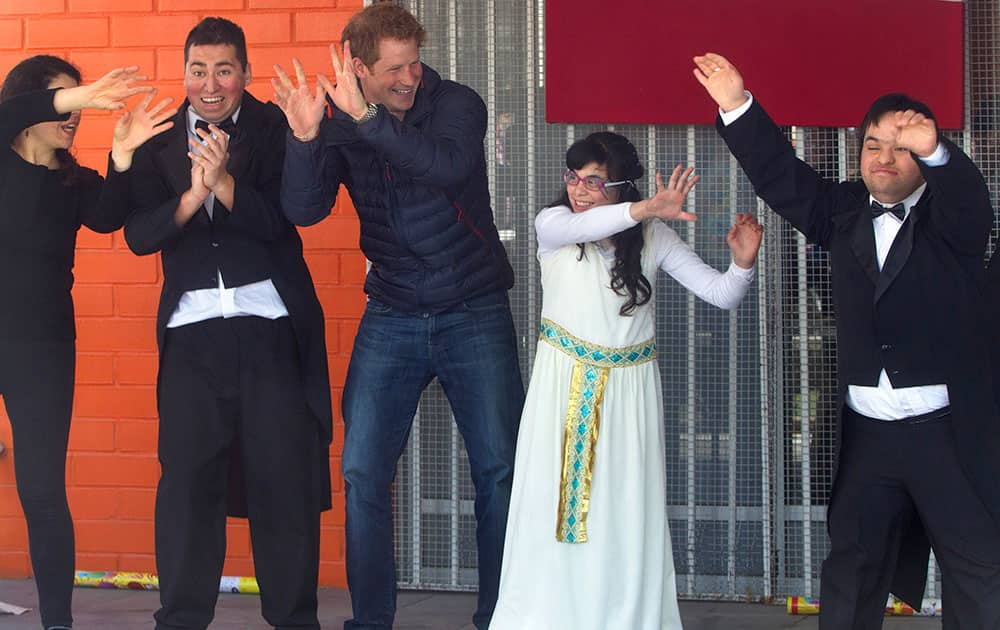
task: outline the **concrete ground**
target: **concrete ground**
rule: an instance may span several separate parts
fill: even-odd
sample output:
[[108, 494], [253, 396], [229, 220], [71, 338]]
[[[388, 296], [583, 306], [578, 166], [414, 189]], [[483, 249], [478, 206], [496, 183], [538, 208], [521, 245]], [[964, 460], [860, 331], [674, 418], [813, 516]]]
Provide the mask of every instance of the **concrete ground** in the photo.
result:
[[[783, 629], [810, 630], [818, 627], [816, 616], [793, 616], [786, 614], [784, 606], [693, 601], [682, 601], [680, 606], [685, 630], [779, 630]], [[74, 594], [75, 630], [127, 630], [152, 628], [151, 614], [158, 607], [158, 592], [153, 592], [78, 588]], [[475, 594], [416, 591], [400, 591], [395, 630], [475, 630], [470, 618], [475, 604]], [[212, 630], [264, 630], [270, 627], [260, 617], [258, 596], [221, 594]], [[349, 594], [343, 590], [324, 588], [319, 591], [321, 626], [330, 630], [339, 630], [350, 613]], [[0, 580], [0, 601], [24, 607], [37, 607], [37, 602], [33, 580]], [[883, 627], [887, 630], [928, 630], [941, 628], [940, 618], [887, 617]], [[18, 616], [0, 615], [0, 630], [36, 630], [41, 627], [37, 610]]]

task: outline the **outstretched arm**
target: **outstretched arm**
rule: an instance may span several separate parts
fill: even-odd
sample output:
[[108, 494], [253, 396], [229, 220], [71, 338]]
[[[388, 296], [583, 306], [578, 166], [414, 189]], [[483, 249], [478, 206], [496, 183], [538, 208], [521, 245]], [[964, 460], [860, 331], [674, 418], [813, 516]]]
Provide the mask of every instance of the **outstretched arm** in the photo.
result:
[[626, 202], [602, 205], [583, 212], [575, 212], [564, 206], [557, 206], [544, 209], [536, 216], [535, 225], [539, 256], [544, 258], [566, 245], [598, 241], [628, 229], [646, 219], [656, 218], [694, 221], [697, 217], [693, 214], [682, 210], [684, 200], [697, 181], [699, 176], [692, 177], [693, 167], [684, 168], [677, 164], [666, 186], [661, 176], [657, 173], [657, 193], [651, 198], [635, 202]]
[[630, 214], [631, 203], [626, 202], [617, 204], [606, 204], [581, 213], [576, 213], [566, 206], [555, 206], [543, 209], [535, 218], [536, 239], [538, 244], [538, 257], [543, 258], [554, 253], [564, 246], [578, 243], [595, 242], [631, 228], [639, 223]]
[[722, 113], [716, 124], [717, 129], [753, 185], [756, 194], [812, 242], [825, 246], [832, 230], [832, 215], [838, 209], [852, 207], [859, 202], [849, 197], [854, 189], [824, 179], [803, 161], [799, 160], [784, 133], [768, 116], [756, 99], [751, 99], [745, 91], [742, 76], [726, 58], [713, 52], [695, 58], [694, 76], [718, 105]]
[[125, 68], [116, 68], [93, 83], [60, 90], [56, 92], [53, 103], [57, 112], [64, 113], [85, 109], [119, 110], [124, 108], [126, 99], [137, 94], [151, 92], [155, 89], [151, 86], [137, 85], [138, 82], [147, 80], [147, 76], [138, 74], [138, 65]]
[[651, 227], [651, 241], [650, 245], [658, 266], [695, 295], [706, 302], [723, 309], [732, 309], [738, 306], [747, 292], [755, 274], [753, 268], [743, 268], [734, 261], [724, 273], [705, 263], [701, 258], [672, 228], [661, 222], [655, 222]]
[[22, 130], [40, 122], [66, 120], [70, 112], [86, 108], [97, 109], [120, 109], [125, 107], [124, 99], [136, 94], [153, 91], [153, 87], [134, 85], [139, 81], [145, 80], [144, 76], [137, 74], [137, 67], [115, 69], [94, 83], [70, 88], [31, 91], [13, 97], [0, 104], [0, 142], [9, 143]]

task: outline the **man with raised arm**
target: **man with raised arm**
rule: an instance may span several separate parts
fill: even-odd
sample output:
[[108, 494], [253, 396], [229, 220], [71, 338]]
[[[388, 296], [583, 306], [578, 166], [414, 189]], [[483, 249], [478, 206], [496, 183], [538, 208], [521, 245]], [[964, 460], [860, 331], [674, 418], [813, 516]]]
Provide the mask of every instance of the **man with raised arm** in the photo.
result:
[[[347, 187], [361, 222], [361, 249], [372, 264], [365, 283], [368, 303], [355, 340], [342, 400], [345, 429], [343, 467], [346, 495], [346, 560], [354, 617], [344, 625], [348, 629], [391, 629], [395, 611], [395, 569], [392, 542], [391, 485], [422, 391], [436, 376], [447, 396], [467, 450], [475, 487], [480, 595], [474, 622], [480, 630], [487, 628], [495, 604], [511, 486], [515, 438], [524, 395], [507, 292], [513, 283], [513, 272], [495, 226], [490, 205], [484, 148], [487, 114], [483, 100], [467, 86], [445, 80], [419, 60], [425, 30], [409, 12], [391, 3], [378, 3], [353, 16], [342, 33], [343, 61], [331, 46], [336, 87], [323, 77], [312, 91], [297, 60], [295, 85], [278, 67], [277, 98], [289, 121], [282, 192], [282, 208], [295, 225], [309, 225], [327, 216], [341, 184]], [[328, 116], [324, 91], [333, 103]]]
[[723, 56], [709, 53], [695, 58], [695, 76], [721, 109], [716, 126], [761, 198], [805, 236], [829, 251], [837, 325], [840, 408], [837, 466], [827, 517], [831, 548], [822, 568], [820, 628], [827, 630], [880, 628], [889, 591], [919, 608], [925, 586], [929, 542], [942, 571], [945, 628], [1000, 628], [1000, 430], [993, 396], [983, 294], [983, 258], [994, 216], [981, 172], [956, 145], [940, 135], [929, 107], [902, 94], [888, 94], [875, 100], [859, 126], [861, 181], [837, 182], [826, 180], [797, 158], [786, 137], [744, 87], [742, 75]]

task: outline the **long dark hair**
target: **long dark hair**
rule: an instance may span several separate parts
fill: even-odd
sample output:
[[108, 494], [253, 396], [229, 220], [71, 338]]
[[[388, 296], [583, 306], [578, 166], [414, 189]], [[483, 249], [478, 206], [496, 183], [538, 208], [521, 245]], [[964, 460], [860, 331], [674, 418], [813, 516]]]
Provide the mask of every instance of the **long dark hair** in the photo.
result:
[[[626, 137], [607, 131], [593, 133], [571, 145], [566, 154], [566, 166], [575, 171], [591, 163], [606, 167], [610, 181], [629, 181], [625, 185], [612, 189], [618, 191], [618, 202], [637, 202], [642, 198], [634, 182], [643, 176], [644, 171], [635, 148]], [[611, 271], [611, 281], [610, 288], [618, 294], [629, 298], [620, 309], [621, 316], [630, 316], [637, 307], [648, 303], [651, 298], [652, 290], [649, 280], [643, 275], [641, 265], [641, 254], [644, 242], [641, 223], [611, 237], [615, 250], [615, 261]], [[564, 189], [556, 204], [571, 207], [568, 192]], [[584, 244], [579, 244], [581, 261], [584, 255]]]
[[[67, 75], [80, 85], [82, 79], [80, 71], [71, 63], [61, 58], [49, 55], [37, 55], [23, 60], [11, 69], [0, 88], [0, 102], [4, 102], [12, 98], [28, 92], [47, 89], [51, 81], [60, 75]], [[67, 149], [56, 149], [56, 158], [65, 183], [71, 183], [78, 172], [79, 166], [74, 156]]]

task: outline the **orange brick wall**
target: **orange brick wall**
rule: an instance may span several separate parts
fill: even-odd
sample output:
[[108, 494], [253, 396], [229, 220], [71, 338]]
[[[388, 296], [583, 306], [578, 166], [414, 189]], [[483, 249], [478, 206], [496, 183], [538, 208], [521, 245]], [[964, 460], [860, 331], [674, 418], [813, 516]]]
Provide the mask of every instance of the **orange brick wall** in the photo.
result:
[[[157, 479], [155, 381], [157, 364], [154, 321], [162, 272], [158, 256], [136, 257], [127, 248], [120, 232], [107, 236], [83, 230], [79, 234], [74, 295], [77, 310], [78, 354], [76, 398], [67, 467], [68, 495], [76, 527], [77, 567], [83, 570], [155, 571], [153, 535], [154, 496]], [[188, 31], [203, 17], [219, 15], [239, 23], [246, 32], [253, 75], [250, 91], [265, 101], [274, 95], [269, 83], [275, 62], [289, 69], [292, 55], [301, 59], [309, 72], [332, 72], [326, 45], [338, 38], [347, 19], [362, 6], [362, 0], [0, 0], [0, 76], [25, 56], [42, 53], [61, 55], [80, 67], [86, 82], [117, 66], [139, 64], [162, 93], [183, 99], [183, 43]], [[326, 334], [335, 413], [332, 457], [334, 509], [324, 514], [320, 577], [323, 584], [345, 586], [343, 488], [339, 470], [343, 435], [339, 403], [351, 346], [364, 303], [362, 288], [366, 263], [357, 248], [359, 224], [345, 194], [329, 219], [302, 231], [308, 260], [326, 315]], [[0, 577], [22, 577], [30, 574], [26, 530], [15, 491], [11, 451], [0, 457]], [[114, 116], [100, 112], [85, 112], [76, 143], [77, 157], [85, 164], [104, 172]], [[225, 575], [253, 575], [249, 536], [245, 521], [231, 520]], [[0, 407], [0, 441], [11, 447], [10, 423]]]

